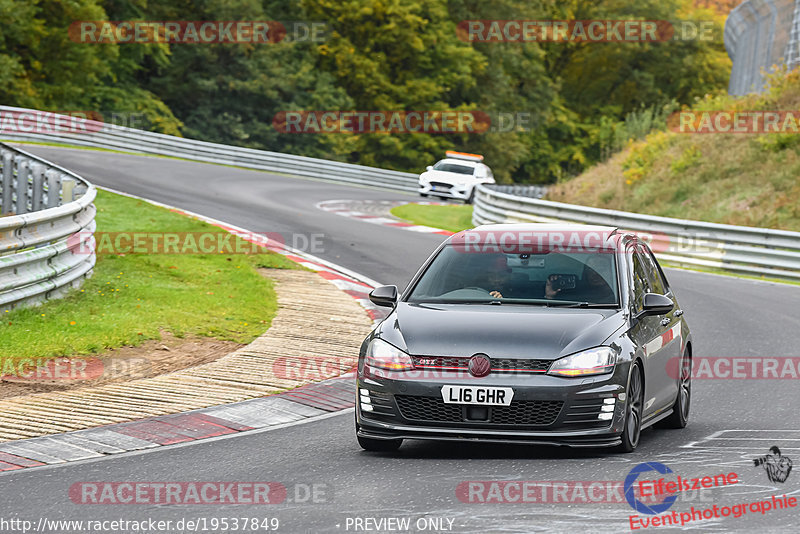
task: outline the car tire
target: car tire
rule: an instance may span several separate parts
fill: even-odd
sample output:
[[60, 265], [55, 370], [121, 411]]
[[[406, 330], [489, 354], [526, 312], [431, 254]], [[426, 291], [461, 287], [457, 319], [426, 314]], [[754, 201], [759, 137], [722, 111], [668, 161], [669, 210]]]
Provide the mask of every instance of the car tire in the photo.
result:
[[634, 451], [638, 445], [640, 438], [642, 422], [644, 394], [644, 383], [641, 368], [638, 362], [633, 364], [627, 391], [627, 402], [625, 408], [625, 417], [623, 423], [624, 429], [621, 437], [622, 443], [616, 447], [617, 452], [629, 453]]
[[428, 194], [422, 193], [420, 193], [419, 196], [425, 198], [429, 197], [428, 196]]
[[472, 204], [474, 201], [475, 192], [475, 188], [473, 187], [469, 197], [464, 201], [466, 205], [467, 204]]
[[364, 450], [372, 452], [392, 452], [397, 450], [402, 444], [403, 440], [401, 439], [394, 439], [386, 440], [367, 438], [357, 436], [358, 443]]
[[672, 414], [660, 422], [658, 426], [663, 428], [680, 429], [685, 428], [687, 424], [691, 402], [691, 382], [692, 360], [688, 352], [686, 352], [681, 359], [681, 364], [679, 370], [678, 394], [674, 404]]

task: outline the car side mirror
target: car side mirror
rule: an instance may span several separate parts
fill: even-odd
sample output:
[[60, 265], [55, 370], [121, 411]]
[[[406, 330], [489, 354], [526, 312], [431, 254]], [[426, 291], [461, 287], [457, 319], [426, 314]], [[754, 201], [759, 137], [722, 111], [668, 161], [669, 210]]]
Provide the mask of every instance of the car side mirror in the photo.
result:
[[643, 310], [638, 315], [638, 317], [661, 315], [665, 315], [672, 311], [674, 307], [674, 302], [667, 296], [655, 293], [647, 293], [644, 295]]
[[368, 294], [370, 301], [379, 306], [394, 307], [398, 298], [398, 291], [396, 286], [392, 285], [382, 286], [376, 288]]
[[426, 167], [426, 170], [429, 171], [433, 170], [433, 167], [429, 165], [429, 166]]

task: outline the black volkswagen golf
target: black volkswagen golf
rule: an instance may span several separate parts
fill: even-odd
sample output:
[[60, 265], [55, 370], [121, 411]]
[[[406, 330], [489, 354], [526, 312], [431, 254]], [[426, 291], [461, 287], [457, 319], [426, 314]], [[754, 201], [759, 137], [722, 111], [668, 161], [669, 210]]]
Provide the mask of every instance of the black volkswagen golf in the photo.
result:
[[358, 363], [356, 429], [359, 444], [368, 451], [395, 451], [405, 439], [480, 440], [591, 447], [613, 447], [628, 453], [636, 448], [642, 429], [656, 423], [671, 428], [684, 428], [690, 408], [692, 340], [686, 320], [663, 272], [647, 244], [634, 234], [611, 228], [579, 225], [516, 224], [483, 226], [455, 234], [438, 247], [399, 296], [396, 286], [377, 287], [369, 296], [373, 303], [394, 308], [363, 342]]

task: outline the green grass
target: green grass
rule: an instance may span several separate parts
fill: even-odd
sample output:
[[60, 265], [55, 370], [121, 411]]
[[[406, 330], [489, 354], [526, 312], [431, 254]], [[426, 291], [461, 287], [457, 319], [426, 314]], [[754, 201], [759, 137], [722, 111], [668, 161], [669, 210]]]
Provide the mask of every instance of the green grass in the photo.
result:
[[473, 208], [469, 205], [423, 205], [412, 203], [396, 207], [391, 210], [392, 214], [400, 218], [419, 225], [434, 227], [454, 232], [458, 232], [465, 229], [473, 228], [472, 219]]
[[[607, 162], [593, 167], [580, 176], [550, 187], [546, 199], [575, 204], [677, 218], [738, 225], [800, 231], [800, 135], [795, 133], [783, 134], [697, 134], [663, 131], [650, 134], [645, 140], [636, 142]], [[774, 74], [771, 89], [763, 93], [739, 97], [721, 95], [698, 100], [691, 108], [696, 111], [733, 110], [795, 110], [800, 104], [800, 72]]]
[[[149, 339], [160, 339], [160, 330], [168, 331], [179, 337], [190, 334], [246, 343], [266, 331], [277, 310], [276, 298], [271, 282], [257, 272], [257, 268], [299, 268], [296, 264], [275, 253], [258, 254], [148, 254], [100, 254], [92, 278], [65, 298], [48, 302], [41, 306], [4, 312], [0, 326], [0, 358], [18, 359], [91, 354], [126, 345], [135, 345]], [[214, 226], [135, 199], [100, 191], [96, 200], [98, 232], [224, 232]]]

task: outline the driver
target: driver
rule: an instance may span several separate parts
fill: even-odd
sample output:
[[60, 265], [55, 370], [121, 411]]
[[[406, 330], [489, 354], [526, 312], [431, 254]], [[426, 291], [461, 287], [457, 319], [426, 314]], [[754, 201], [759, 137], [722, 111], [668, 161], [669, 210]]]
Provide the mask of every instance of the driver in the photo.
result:
[[511, 277], [511, 269], [508, 267], [506, 255], [499, 255], [488, 268], [487, 277], [488, 285], [490, 288], [490, 295], [495, 298], [503, 298], [503, 291], [508, 294]]

